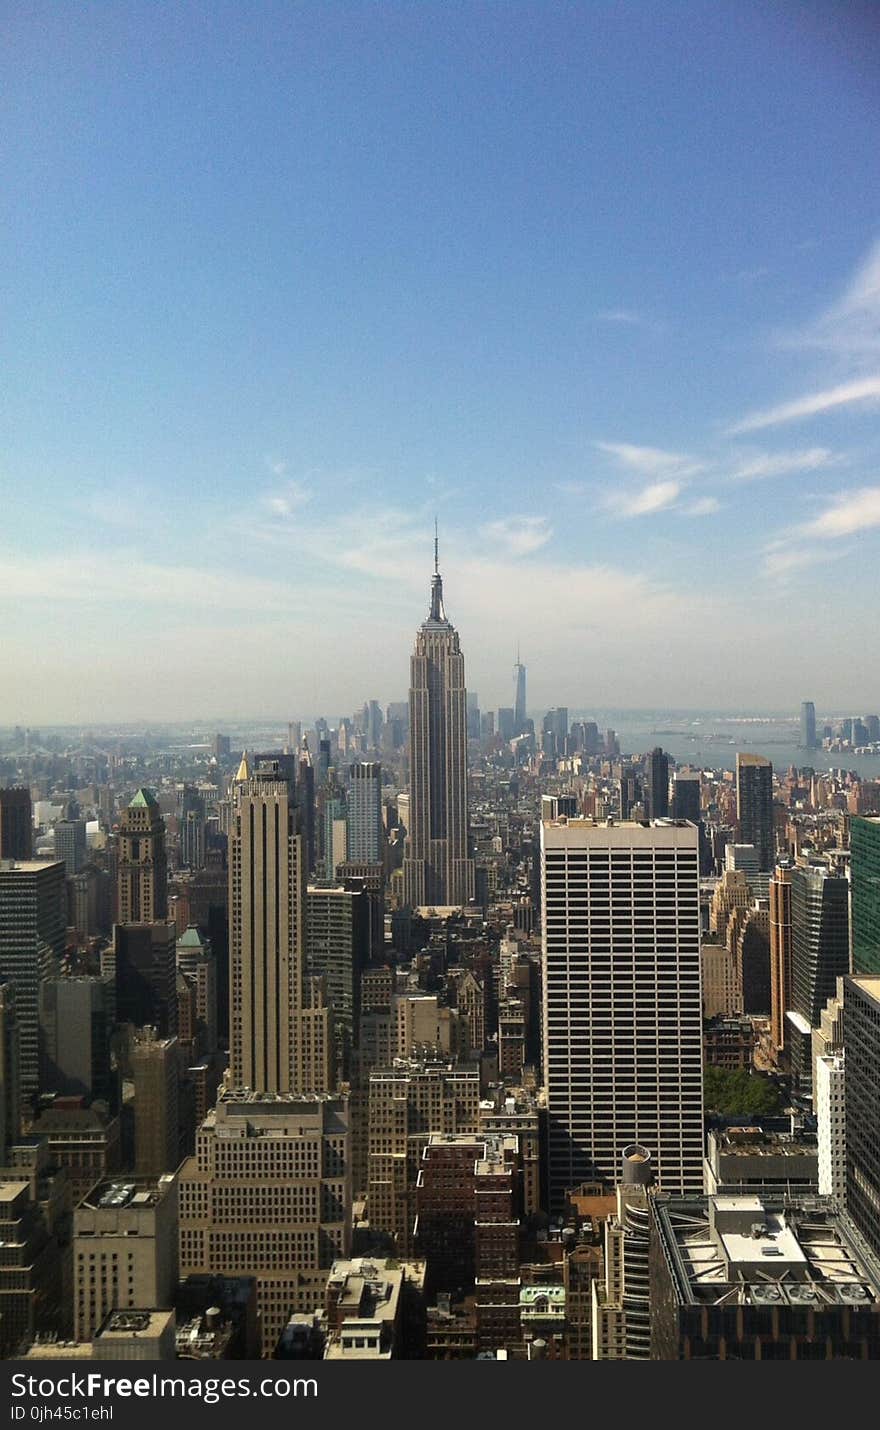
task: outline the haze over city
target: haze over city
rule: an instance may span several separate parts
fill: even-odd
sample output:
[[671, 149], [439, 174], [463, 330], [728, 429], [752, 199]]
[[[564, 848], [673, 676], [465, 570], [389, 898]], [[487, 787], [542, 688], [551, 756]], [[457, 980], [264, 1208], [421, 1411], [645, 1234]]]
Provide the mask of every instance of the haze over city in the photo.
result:
[[872, 7], [687, 3], [668, 14], [637, 3], [581, 7], [365, 4], [76, 8], [34, 3], [7, 18], [4, 109], [6, 187], [17, 199], [3, 236], [5, 416], [0, 584], [7, 676], [0, 691], [2, 723], [248, 717], [349, 710], [368, 690], [390, 700], [406, 690], [412, 622], [423, 606], [436, 513], [448, 604], [484, 707], [507, 703], [517, 639], [528, 662], [534, 706], [794, 710], [805, 692], [830, 709], [874, 707], [861, 659], [871, 643], [880, 510], [877, 405], [880, 394], [880, 237], [876, 201], [877, 23]]

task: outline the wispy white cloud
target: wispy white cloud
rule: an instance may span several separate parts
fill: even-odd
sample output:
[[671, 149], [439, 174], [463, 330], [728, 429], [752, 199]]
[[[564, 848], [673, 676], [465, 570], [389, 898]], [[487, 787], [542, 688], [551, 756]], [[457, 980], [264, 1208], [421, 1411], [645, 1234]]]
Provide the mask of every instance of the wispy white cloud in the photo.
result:
[[727, 430], [727, 435], [736, 436], [803, 419], [814, 417], [839, 408], [859, 403], [880, 401], [880, 375], [852, 380], [822, 391], [748, 415]]
[[799, 532], [802, 536], [834, 539], [853, 535], [880, 526], [880, 486], [873, 486], [840, 493], [825, 511], [799, 528]]
[[813, 447], [808, 449], [773, 452], [758, 452], [742, 460], [734, 466], [729, 475], [733, 481], [749, 482], [804, 472], [815, 471], [838, 463], [842, 459], [826, 447]]
[[840, 298], [804, 326], [777, 336], [777, 346], [792, 349], [822, 351], [835, 361], [829, 377], [846, 378], [815, 392], [750, 413], [727, 429], [727, 435], [737, 436], [787, 423], [814, 418], [839, 409], [880, 400], [880, 376], [877, 372], [877, 361], [880, 356], [880, 242], [880, 238], [873, 243], [848, 283]]
[[701, 517], [711, 515], [717, 512], [721, 508], [721, 504], [718, 499], [712, 496], [707, 496], [698, 499], [684, 508], [684, 514], [693, 517]]
[[764, 554], [764, 565], [768, 575], [787, 576], [801, 569], [838, 559], [849, 550], [838, 543], [880, 527], [880, 485], [841, 492], [816, 516], [792, 528], [767, 544]]
[[301, 481], [293, 479], [286, 482], [284, 486], [276, 491], [265, 493], [261, 499], [264, 507], [275, 517], [285, 520], [291, 516], [311, 500], [312, 493]]
[[876, 240], [855, 272], [840, 299], [806, 327], [783, 339], [783, 346], [819, 348], [856, 363], [865, 358], [875, 359], [880, 350], [880, 240]]
[[704, 470], [704, 464], [687, 455], [653, 447], [620, 442], [598, 441], [593, 444], [595, 448], [613, 458], [622, 469], [645, 478], [674, 477], [683, 480], [698, 474]]
[[513, 516], [486, 524], [482, 529], [487, 540], [498, 545], [510, 555], [515, 557], [529, 554], [541, 548], [551, 539], [552, 530], [546, 517], [539, 516]]
[[840, 559], [845, 553], [840, 550], [829, 550], [816, 547], [792, 547], [781, 546], [773, 549], [767, 549], [764, 554], [764, 570], [766, 575], [782, 580], [786, 579], [805, 569]]
[[607, 499], [608, 507], [622, 517], [631, 518], [652, 514], [673, 506], [683, 490], [683, 484], [675, 479], [652, 483], [635, 493], [617, 492], [609, 495]]
[[636, 490], [625, 487], [606, 493], [605, 506], [609, 511], [622, 518], [634, 518], [653, 514], [674, 507], [688, 482], [705, 471], [705, 464], [689, 455], [654, 447], [622, 442], [598, 441], [594, 443], [596, 449], [610, 458], [622, 476], [642, 479], [646, 484]]

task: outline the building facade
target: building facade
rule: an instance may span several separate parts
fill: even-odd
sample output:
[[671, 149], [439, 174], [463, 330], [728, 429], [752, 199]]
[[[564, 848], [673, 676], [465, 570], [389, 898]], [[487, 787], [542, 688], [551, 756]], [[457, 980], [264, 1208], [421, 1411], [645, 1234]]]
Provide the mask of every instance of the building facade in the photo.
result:
[[544, 983], [543, 1038], [548, 1104], [548, 1157], [550, 1209], [562, 1208], [566, 1190], [586, 1181], [614, 1186], [625, 1147], [637, 1142], [652, 1147], [658, 1184], [668, 1190], [701, 1190], [703, 1150], [702, 1044], [698, 830], [691, 824], [670, 821], [597, 824], [586, 819], [542, 824], [542, 852]]
[[27, 861], [32, 858], [33, 841], [32, 803], [29, 789], [22, 787], [9, 787], [0, 789], [0, 859]]
[[65, 943], [66, 907], [63, 863], [28, 860], [16, 861], [3, 859], [0, 863], [0, 982], [9, 982], [14, 986], [19, 1052], [19, 1086], [22, 1099], [29, 1100], [39, 1089], [40, 1062], [39, 1041], [40, 988], [43, 982], [59, 973]]
[[818, 1165], [818, 1189], [820, 1194], [838, 1198], [842, 1205], [845, 1199], [846, 1143], [845, 1099], [845, 1061], [843, 1053], [817, 1057], [814, 1079], [814, 1085], [817, 1119]]
[[775, 836], [773, 818], [773, 772], [771, 762], [762, 756], [744, 753], [736, 753], [737, 813], [741, 843], [754, 845], [758, 856], [758, 868], [763, 871], [771, 871], [775, 862]]
[[[845, 878], [832, 875], [826, 864], [804, 864], [791, 868], [792, 986], [792, 1009], [809, 1029], [817, 1027], [828, 999], [834, 995], [838, 978], [848, 973], [850, 964], [849, 939], [849, 884]], [[801, 1044], [792, 1039], [792, 1069], [803, 1093], [811, 1090], [811, 1059], [805, 1064], [801, 1054]]]
[[177, 1284], [178, 1262], [177, 1218], [178, 1214], [178, 1188], [175, 1176], [164, 1176], [158, 1179], [127, 1178], [98, 1184], [75, 1210], [73, 1247], [74, 1303], [74, 1332], [76, 1341], [89, 1341], [111, 1310], [171, 1308]]
[[331, 1085], [329, 1011], [308, 993], [305, 976], [307, 862], [305, 837], [297, 832], [296, 811], [289, 783], [271, 767], [252, 776], [244, 759], [235, 786], [229, 863], [230, 951], [230, 1071], [233, 1085], [257, 1092], [327, 1091]]
[[[374, 762], [354, 763], [350, 768], [347, 819], [347, 852], [344, 856], [349, 862], [376, 865], [382, 861], [382, 773], [381, 764]], [[328, 877], [335, 877], [335, 868], [332, 874], [328, 873]]]
[[869, 974], [880, 973], [880, 816], [868, 817], [853, 817], [850, 823], [851, 876], [852, 898], [852, 961], [854, 974]]
[[351, 1192], [347, 1098], [332, 1096], [223, 1092], [197, 1133], [195, 1156], [186, 1160], [180, 1170], [180, 1275], [256, 1276], [264, 1355], [271, 1356], [291, 1313], [310, 1312], [323, 1303], [326, 1280], [334, 1260], [349, 1255]]
[[856, 975], [845, 979], [843, 1013], [845, 1058], [846, 1206], [850, 1216], [875, 1253], [880, 1257], [880, 1101], [877, 1096], [880, 1085], [880, 975]]

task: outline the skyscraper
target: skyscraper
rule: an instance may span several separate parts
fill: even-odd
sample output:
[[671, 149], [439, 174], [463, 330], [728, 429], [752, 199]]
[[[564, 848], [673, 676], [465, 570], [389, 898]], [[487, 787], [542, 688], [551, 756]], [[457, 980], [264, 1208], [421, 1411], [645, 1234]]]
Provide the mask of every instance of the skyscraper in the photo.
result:
[[347, 862], [377, 864], [382, 860], [382, 784], [381, 765], [376, 762], [362, 762], [351, 765], [347, 825]]
[[854, 974], [880, 974], [880, 817], [852, 817], [850, 829], [852, 909], [852, 960]]
[[32, 854], [32, 837], [33, 833], [31, 796], [28, 788], [13, 787], [0, 789], [0, 859], [30, 860]]
[[64, 865], [59, 862], [31, 861], [0, 861], [0, 981], [14, 984], [19, 1043], [19, 1076], [21, 1096], [25, 1100], [37, 1093], [39, 1085], [39, 1008], [40, 986], [43, 981], [58, 974], [65, 941], [65, 900]]
[[792, 1006], [792, 961], [791, 894], [790, 871], [778, 865], [769, 884], [771, 1005], [771, 1039], [777, 1054], [785, 1050], [786, 1014]]
[[588, 1180], [615, 1184], [625, 1147], [636, 1141], [653, 1149], [658, 1182], [665, 1191], [702, 1189], [702, 1046], [698, 830], [689, 823], [542, 822], [542, 872], [544, 915], [544, 1048], [548, 1101], [548, 1156], [550, 1208], [562, 1208], [566, 1190]]
[[310, 1000], [305, 984], [305, 910], [307, 877], [304, 835], [296, 832], [296, 813], [288, 781], [278, 777], [270, 762], [252, 776], [244, 759], [234, 786], [233, 825], [230, 838], [229, 885], [230, 910], [231, 1072], [233, 1086], [261, 1093], [327, 1091], [329, 1058], [328, 1010]]
[[68, 976], [47, 979], [41, 984], [39, 1005], [41, 1072], [41, 1091], [104, 1100], [113, 1108], [115, 1102], [115, 1080], [111, 1065], [111, 1034], [113, 1026], [112, 985], [109, 979], [91, 976]]
[[335, 880], [337, 866], [345, 861], [347, 853], [347, 804], [345, 792], [338, 780], [335, 767], [330, 766], [324, 783], [319, 790], [316, 799], [316, 830], [317, 852], [324, 879]]
[[306, 902], [306, 967], [311, 975], [322, 979], [326, 986], [334, 1028], [334, 1044], [341, 1074], [348, 1078], [352, 1049], [356, 1042], [360, 1015], [360, 992], [362, 972], [369, 960], [371, 939], [371, 917], [370, 898], [365, 890], [348, 890], [342, 887], [308, 886]]
[[118, 835], [117, 874], [118, 920], [120, 924], [153, 922], [165, 919], [167, 915], [167, 863], [165, 845], [165, 827], [156, 798], [148, 789], [138, 790], [124, 813]]
[[837, 979], [849, 972], [848, 880], [841, 876], [835, 876], [823, 862], [800, 864], [790, 869], [792, 946], [792, 1007], [814, 1027], [818, 1026], [823, 1008], [835, 992]]
[[185, 785], [181, 793], [179, 822], [180, 838], [180, 862], [183, 867], [193, 870], [198, 870], [205, 867], [206, 830], [205, 805], [204, 799], [192, 785]]
[[526, 714], [526, 667], [521, 663], [518, 648], [517, 653], [517, 659], [514, 669], [515, 699], [514, 712], [514, 731], [517, 735], [525, 732]]
[[655, 747], [647, 758], [645, 788], [645, 812], [649, 819], [666, 818], [669, 814], [669, 757], [660, 747]]
[[877, 1093], [880, 1076], [880, 974], [846, 977], [843, 987], [843, 1013], [845, 1056], [845, 1175], [847, 1212], [876, 1254], [880, 1257], [880, 1104]]
[[54, 826], [54, 851], [56, 859], [64, 863], [67, 877], [71, 877], [81, 870], [86, 861], [87, 854], [86, 825], [84, 820], [77, 819], [58, 820]]
[[801, 704], [800, 727], [800, 747], [807, 750], [811, 750], [817, 748], [815, 703], [811, 701], [805, 701]]
[[20, 1128], [20, 1108], [18, 1024], [15, 1007], [15, 988], [10, 982], [0, 982], [0, 1157], [5, 1167], [7, 1159], [7, 1147], [18, 1137]]
[[102, 955], [102, 969], [113, 974], [115, 989], [115, 1016], [119, 1023], [129, 1022], [136, 1027], [155, 1026], [164, 1038], [177, 1032], [176, 965], [175, 961], [176, 927], [173, 921], [163, 920], [150, 923], [116, 924], [113, 930], [113, 947]]
[[737, 813], [741, 843], [754, 845], [758, 855], [758, 868], [769, 873], [774, 866], [775, 844], [773, 813], [772, 763], [763, 756], [737, 752], [736, 763], [737, 797]]
[[348, 1098], [331, 1096], [335, 1074], [329, 1016], [321, 988], [305, 977], [307, 868], [306, 841], [282, 763], [276, 759], [259, 760], [253, 773], [244, 758], [233, 786], [229, 889], [230, 916], [231, 1062], [229, 1083], [196, 1132], [196, 1154], [181, 1166], [180, 1246], [182, 1275], [255, 1275], [265, 1352], [271, 1353], [290, 1313], [314, 1309], [333, 1260], [349, 1251], [351, 1210]]
[[164, 1038], [157, 1037], [153, 1028], [144, 1028], [130, 1049], [130, 1066], [134, 1089], [135, 1172], [138, 1177], [158, 1177], [175, 1172], [180, 1164], [180, 1068], [179, 1045], [176, 1037]]
[[315, 827], [315, 785], [314, 770], [308, 744], [308, 739], [304, 735], [299, 755], [296, 782], [296, 801], [299, 811], [299, 827], [305, 841], [306, 867], [307, 873], [311, 873], [315, 868], [316, 850]]
[[[792, 1009], [802, 1028], [818, 1028], [822, 1011], [835, 992], [837, 979], [849, 972], [849, 945], [848, 880], [832, 875], [826, 864], [801, 865], [791, 868]], [[802, 1094], [811, 1090], [812, 1072], [807, 1040], [791, 1040], [792, 1071]]]
[[435, 562], [429, 614], [418, 631], [411, 666], [410, 705], [410, 780], [411, 814], [404, 869], [405, 899], [410, 906], [461, 906], [474, 898], [474, 863], [468, 847], [466, 699], [464, 664], [458, 634], [446, 616], [435, 541]]
[[676, 774], [673, 781], [673, 791], [672, 814], [674, 818], [683, 819], [699, 824], [702, 818], [701, 799], [701, 782], [699, 774]]

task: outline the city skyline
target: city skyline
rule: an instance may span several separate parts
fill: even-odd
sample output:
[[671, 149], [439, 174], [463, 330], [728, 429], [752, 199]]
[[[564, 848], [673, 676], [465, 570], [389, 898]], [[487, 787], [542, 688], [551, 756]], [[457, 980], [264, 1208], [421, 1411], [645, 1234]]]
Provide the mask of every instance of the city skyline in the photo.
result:
[[518, 1363], [880, 1360], [880, 683], [872, 660], [880, 546], [880, 2], [825, 0], [580, 0], [270, 0], [76, 6], [33, 0], [4, 16], [5, 191], [0, 591], [0, 1350], [31, 1419], [106, 1419], [145, 1393], [167, 1417], [238, 1398], [253, 1420], [330, 1384], [330, 1362], [447, 1364], [489, 1360]]
[[[735, 670], [739, 705], [861, 704], [860, 654], [871, 639], [871, 582], [880, 530], [878, 297], [880, 268], [873, 154], [875, 33], [863, 13], [744, 3], [731, 12], [685, 0], [672, 44], [665, 16], [631, 4], [554, 12], [524, 4], [507, 16], [469, 7], [265, 7], [247, 19], [227, 3], [172, 19], [133, 5], [117, 16], [34, 6], [11, 19], [6, 117], [16, 218], [2, 249], [9, 278], [1, 613], [11, 679], [0, 694], [0, 722], [127, 719], [148, 706], [157, 720], [205, 717], [222, 709], [229, 651], [235, 650], [246, 717], [296, 708], [350, 708], [381, 660], [394, 688], [405, 691], [409, 637], [435, 511], [474, 682], [488, 708], [513, 704], [510, 671], [518, 638], [529, 669], [530, 708], [551, 707], [563, 682], [569, 706], [724, 706]], [[229, 30], [235, 33], [236, 71], [228, 72]]]

